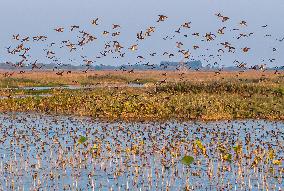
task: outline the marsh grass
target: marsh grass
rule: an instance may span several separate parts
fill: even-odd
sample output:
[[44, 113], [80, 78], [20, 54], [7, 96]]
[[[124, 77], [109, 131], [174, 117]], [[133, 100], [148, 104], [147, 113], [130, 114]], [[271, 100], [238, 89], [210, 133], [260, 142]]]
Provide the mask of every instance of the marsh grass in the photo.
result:
[[49, 86], [52, 87], [56, 86], [77, 85], [86, 86], [98, 84], [122, 84], [137, 83], [141, 84], [150, 83], [155, 83], [159, 80], [155, 79], [156, 74], [149, 74], [149, 76], [144, 74], [139, 74], [139, 75], [120, 72], [110, 71], [102, 71], [98, 72], [92, 72], [85, 74], [81, 72], [74, 72], [71, 74], [60, 76], [57, 75], [53, 72], [34, 72], [22, 74], [15, 74], [11, 77], [3, 77], [0, 71], [0, 88], [7, 88], [28, 87], [26, 86], [33, 87], [38, 87], [40, 86], [45, 87]]
[[[161, 120], [177, 119], [184, 120], [193, 119], [210, 120], [256, 118], [284, 120], [284, 79], [282, 75], [274, 75], [270, 72], [252, 73], [254, 72], [239, 74], [243, 77], [235, 77], [236, 73], [226, 73], [216, 76], [211, 73], [186, 73], [183, 80], [179, 80], [180, 74], [173, 72], [169, 72], [167, 83], [156, 83], [155, 87], [135, 88], [126, 87], [108, 88], [103, 87], [92, 89], [63, 90], [58, 89], [48, 90], [0, 90], [0, 96], [9, 96], [10, 99], [0, 99], [0, 112], [10, 111], [37, 112], [57, 114], [69, 114], [83, 116], [90, 116], [101, 119], [146, 120], [160, 119]], [[149, 83], [162, 80], [161, 76], [162, 72], [138, 72], [135, 74], [129, 74], [111, 71], [113, 72], [99, 72], [86, 75], [79, 73], [72, 74], [61, 78], [51, 73], [45, 73], [41, 79], [39, 74], [26, 74], [20, 78], [16, 76], [12, 78], [1, 78], [1, 84], [19, 85], [19, 83], [26, 84], [43, 85], [57, 84], [64, 85], [68, 84], [71, 80], [77, 80], [82, 84], [92, 84], [96, 82], [105, 83]], [[35, 95], [34, 97], [17, 98], [13, 98], [13, 95]], [[36, 95], [49, 94], [52, 97], [41, 97]]]
[[213, 82], [191, 83], [186, 82], [174, 83], [169, 83], [165, 85], [161, 86], [159, 86], [155, 89], [159, 92], [167, 92], [172, 93], [170, 92], [192, 93], [203, 93], [201, 92], [210, 93], [221, 93], [221, 94], [225, 93], [246, 94], [252, 95], [253, 94], [272, 94], [283, 95], [284, 91], [284, 84], [280, 85], [281, 84], [262, 84], [258, 83], [228, 82], [222, 82], [218, 81], [217, 82]]
[[51, 82], [42, 82], [37, 80], [25, 78], [21, 78], [15, 77], [17, 78], [11, 77], [7, 78], [0, 79], [0, 88], [10, 88], [27, 87], [31, 86], [34, 87], [49, 87], [60, 86], [63, 84]]
[[27, 111], [37, 112], [63, 114], [73, 114], [83, 116], [91, 116], [95, 118], [108, 119], [141, 120], [162, 119], [178, 119], [183, 120], [194, 119], [209, 120], [232, 119], [257, 118], [270, 119], [284, 119], [284, 96], [278, 93], [276, 95], [275, 90], [268, 91], [265, 86], [265, 90], [261, 89], [252, 90], [248, 88], [247, 91], [252, 94], [245, 95], [243, 91], [220, 91], [221, 87], [218, 91], [175, 91], [156, 91], [153, 89], [137, 89], [133, 88], [115, 89], [107, 89], [103, 88], [94, 90], [78, 90], [74, 91], [68, 90], [52, 91], [52, 97], [31, 97], [19, 99], [10, 99], [0, 100], [0, 111], [14, 111], [29, 112]]
[[[29, 71], [23, 74], [15, 73], [10, 77], [4, 77], [4, 73], [0, 71], [0, 87], [4, 88], [9, 87], [34, 86], [49, 86], [72, 85], [90, 85], [98, 83], [139, 83], [143, 84], [148, 83], [156, 83], [166, 79], [166, 81], [171, 83], [183, 81], [194, 82], [198, 83], [202, 82], [221, 81], [238, 82], [242, 81], [248, 83], [265, 83], [269, 84], [272, 83], [279, 84], [284, 83], [284, 77], [283, 73], [275, 75], [273, 71], [246, 71], [242, 73], [236, 72], [223, 72], [219, 75], [215, 75], [214, 71], [209, 72], [204, 71], [198, 72], [191, 71], [183, 73], [176, 71], [135, 71], [134, 73], [130, 73], [121, 71], [91, 71], [87, 73], [84, 73], [80, 71], [74, 71], [70, 74], [65, 73], [61, 76], [56, 75], [56, 72], [48, 71], [39, 71], [35, 72]], [[162, 75], [166, 73], [166, 76]], [[181, 79], [181, 73], [183, 78]]]

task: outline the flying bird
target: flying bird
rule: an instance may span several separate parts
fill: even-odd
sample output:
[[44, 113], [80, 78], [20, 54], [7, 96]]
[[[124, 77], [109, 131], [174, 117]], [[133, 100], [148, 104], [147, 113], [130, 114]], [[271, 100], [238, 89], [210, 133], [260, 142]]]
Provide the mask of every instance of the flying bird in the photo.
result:
[[97, 19], [93, 19], [91, 22], [92, 25], [97, 26], [98, 24], [98, 22], [99, 18], [95, 18]]
[[162, 22], [166, 20], [167, 18], [168, 20], [168, 17], [164, 15], [158, 15], [159, 18], [158, 18], [157, 22]]

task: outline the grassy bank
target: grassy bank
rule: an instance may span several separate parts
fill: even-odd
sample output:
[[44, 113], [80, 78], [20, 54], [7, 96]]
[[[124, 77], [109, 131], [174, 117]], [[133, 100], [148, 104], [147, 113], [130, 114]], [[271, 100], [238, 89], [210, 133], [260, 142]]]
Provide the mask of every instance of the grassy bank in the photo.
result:
[[143, 73], [139, 75], [119, 72], [111, 71], [110, 72], [104, 71], [99, 72], [92, 72], [85, 74], [81, 72], [74, 72], [70, 74], [66, 74], [66, 72], [63, 76], [59, 76], [54, 72], [33, 72], [22, 74], [17, 73], [9, 77], [5, 77], [0, 73], [0, 88], [7, 88], [30, 87], [50, 87], [71, 85], [75, 85], [86, 86], [100, 84], [122, 84], [137, 83], [142, 84], [151, 83], [155, 83], [159, 80], [153, 78], [158, 74], [144, 75]]
[[167, 82], [174, 83], [182, 81], [197, 82], [195, 83], [205, 82], [220, 81], [239, 82], [239, 81], [247, 83], [284, 83], [284, 72], [278, 74], [274, 74], [274, 71], [247, 71], [243, 72], [231, 71], [232, 72], [226, 71], [222, 72], [217, 76], [214, 71], [202, 71], [198, 72], [194, 71], [185, 72], [171, 71], [135, 71], [134, 73], [130, 73], [121, 71], [92, 71], [84, 74], [82, 71], [74, 71], [70, 74], [65, 71], [62, 76], [56, 74], [56, 72], [49, 71], [27, 72], [23, 74], [15, 73], [9, 77], [4, 77], [4, 73], [0, 71], [0, 88], [5, 88], [29, 86], [51, 86], [74, 85], [85, 85], [106, 84], [118, 84], [139, 83], [143, 84], [152, 83], [158, 83], [165, 80]]
[[53, 114], [71, 114], [87, 116], [104, 119], [119, 119], [130, 120], [175, 119], [186, 120], [193, 119], [210, 120], [233, 119], [256, 118], [279, 120], [284, 120], [284, 86], [280, 84], [263, 85], [258, 83], [219, 83], [214, 82], [205, 84], [197, 83], [175, 83], [162, 86], [155, 88], [129, 88], [84, 90], [63, 90], [51, 91], [52, 97], [31, 97], [19, 99], [12, 98], [0, 100], [0, 111], [25, 112], [39, 112]]

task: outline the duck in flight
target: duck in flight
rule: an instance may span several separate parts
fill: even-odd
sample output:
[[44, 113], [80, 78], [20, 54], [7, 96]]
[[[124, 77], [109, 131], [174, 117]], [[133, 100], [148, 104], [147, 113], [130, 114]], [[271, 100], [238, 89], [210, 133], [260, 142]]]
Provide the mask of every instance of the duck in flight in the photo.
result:
[[53, 29], [57, 32], [62, 32], [60, 33], [64, 32], [64, 28], [62, 27], [57, 28]]
[[77, 25], [72, 25], [70, 30], [73, 31], [75, 29], [79, 29], [79, 26]]
[[166, 20], [167, 18], [168, 20], [168, 17], [164, 15], [158, 15], [159, 18], [158, 18], [157, 22], [162, 22]]
[[98, 22], [99, 18], [95, 18], [97, 19], [93, 19], [91, 22], [92, 25], [97, 26], [98, 24]]
[[247, 22], [243, 20], [240, 22], [241, 27], [242, 26], [247, 26]]

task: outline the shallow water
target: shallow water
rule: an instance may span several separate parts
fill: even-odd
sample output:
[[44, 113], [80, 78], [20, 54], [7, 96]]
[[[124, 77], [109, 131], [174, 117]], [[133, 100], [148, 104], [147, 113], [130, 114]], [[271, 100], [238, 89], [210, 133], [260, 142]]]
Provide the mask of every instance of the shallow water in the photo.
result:
[[[99, 85], [85, 86], [80, 86], [70, 85], [66, 86], [50, 87], [46, 86], [34, 87], [28, 87], [10, 88], [5, 88], [3, 89], [10, 90], [30, 90], [34, 91], [51, 90], [56, 89], [75, 90], [93, 89], [100, 88], [113, 88], [118, 87], [122, 88], [126, 87], [135, 88], [144, 88], [145, 86], [144, 84], [130, 83], [128, 84], [108, 84], [104, 85], [104, 84]], [[38, 94], [34, 95], [16, 95], [12, 96], [12, 98], [19, 99], [19, 98], [36, 97], [50, 97], [53, 95], [51, 94]], [[10, 97], [4, 96], [0, 96], [0, 100], [3, 99], [7, 99]]]
[[127, 87], [142, 88], [146, 86], [143, 84], [133, 83], [129, 83], [127, 84], [105, 84], [91, 85], [83, 86], [79, 85], [75, 85], [57, 86], [48, 86], [30, 87], [25, 87], [13, 88], [11, 89], [26, 90], [38, 90], [36, 91], [43, 90], [62, 89], [76, 90], [79, 89], [90, 89], [101, 88], [110, 87], [108, 88], [115, 87]]
[[[265, 153], [272, 149], [275, 153], [275, 159], [283, 159], [284, 123], [259, 120], [208, 122], [174, 122], [161, 123], [157, 122], [135, 123], [114, 122], [110, 123], [97, 121], [87, 118], [79, 118], [64, 116], [48, 116], [32, 114], [1, 114], [0, 119], [0, 190], [29, 190], [33, 189], [48, 190], [112, 190], [181, 190], [185, 188], [195, 190], [277, 190], [283, 187], [283, 165], [274, 165], [264, 160], [254, 166], [253, 162], [256, 157], [262, 155], [255, 152], [263, 153], [263, 159], [267, 157]], [[243, 158], [236, 160], [232, 146], [242, 143]], [[220, 160], [221, 153], [219, 147], [225, 148], [227, 153], [233, 153], [232, 162]], [[200, 140], [207, 150], [205, 155], [197, 151], [193, 144], [196, 140]], [[186, 155], [193, 156], [195, 160], [190, 166], [183, 165], [179, 160]], [[84, 144], [77, 144], [81, 135], [88, 138]]]

